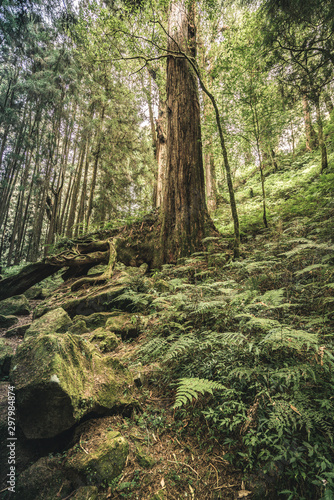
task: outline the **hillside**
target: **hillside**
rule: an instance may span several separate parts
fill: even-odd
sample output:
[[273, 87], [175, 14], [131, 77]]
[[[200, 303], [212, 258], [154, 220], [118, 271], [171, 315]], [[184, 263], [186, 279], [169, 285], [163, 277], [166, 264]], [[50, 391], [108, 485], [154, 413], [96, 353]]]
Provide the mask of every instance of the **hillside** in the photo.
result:
[[[241, 231], [241, 258], [233, 261], [233, 232], [229, 205], [223, 201], [213, 217], [220, 236], [211, 238], [208, 252], [198, 252], [173, 264], [164, 265], [161, 270], [117, 264], [112, 278], [103, 284], [86, 283], [80, 290], [70, 291], [75, 279], [62, 280], [59, 273], [24, 294], [29, 299], [7, 299], [1, 303], [1, 444], [8, 438], [7, 408], [8, 384], [16, 388], [15, 409], [16, 494], [7, 491], [7, 470], [2, 468], [0, 497], [30, 500], [81, 499], [201, 500], [242, 498], [329, 499], [334, 497], [333, 464], [333, 433], [334, 217], [333, 190], [334, 186], [333, 153], [329, 156], [330, 167], [320, 176], [318, 152], [280, 157], [277, 172], [267, 169], [265, 180], [269, 228], [263, 228], [260, 175], [253, 164], [235, 180]], [[1, 461], [6, 460], [8, 449], [1, 445]]]

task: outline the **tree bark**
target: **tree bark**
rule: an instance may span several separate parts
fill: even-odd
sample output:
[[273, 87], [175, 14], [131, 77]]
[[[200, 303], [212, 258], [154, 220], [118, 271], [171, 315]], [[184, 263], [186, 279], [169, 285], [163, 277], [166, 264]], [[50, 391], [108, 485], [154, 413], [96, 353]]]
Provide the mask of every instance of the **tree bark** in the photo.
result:
[[180, 257], [188, 255], [202, 247], [202, 241], [206, 233], [206, 223], [209, 219], [205, 198], [205, 190], [200, 119], [200, 110], [196, 75], [187, 59], [173, 55], [181, 51], [192, 56], [195, 56], [195, 32], [193, 4], [187, 12], [185, 0], [175, 0], [170, 3], [168, 34], [168, 50], [170, 54], [167, 59], [167, 161], [165, 185], [163, 192], [161, 238], [161, 259], [163, 263], [174, 262]]
[[327, 150], [323, 136], [323, 125], [321, 116], [320, 103], [320, 96], [317, 94], [315, 97], [315, 102], [317, 118], [318, 132], [318, 140], [321, 152], [321, 174], [328, 166]]
[[309, 104], [306, 94], [303, 94], [302, 101], [303, 99], [304, 121], [305, 127], [306, 145], [306, 149], [310, 151], [312, 151], [316, 146], [316, 137], [315, 132], [313, 128], [310, 115], [310, 111]]

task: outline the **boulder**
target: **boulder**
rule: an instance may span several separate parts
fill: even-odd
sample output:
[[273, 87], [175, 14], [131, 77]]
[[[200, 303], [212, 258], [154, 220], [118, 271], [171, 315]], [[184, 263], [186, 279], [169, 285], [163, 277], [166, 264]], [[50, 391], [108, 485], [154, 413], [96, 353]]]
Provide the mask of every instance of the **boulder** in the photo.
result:
[[78, 474], [85, 475], [87, 482], [98, 484], [109, 484], [115, 478], [120, 475], [125, 466], [126, 461], [129, 451], [129, 445], [126, 439], [117, 431], [108, 429], [103, 431], [97, 436], [93, 434], [87, 441], [83, 443], [81, 447], [75, 447], [70, 450], [65, 465], [65, 467]]
[[101, 287], [97, 287], [95, 292], [90, 289], [84, 292], [86, 293], [78, 298], [78, 292], [67, 295], [61, 294], [52, 296], [49, 300], [42, 302], [34, 311], [34, 318], [37, 318], [47, 313], [49, 311], [61, 307], [72, 317], [79, 315], [87, 316], [97, 312], [109, 312], [115, 309], [127, 310], [131, 311], [136, 306], [136, 302], [128, 295], [123, 299], [116, 301], [116, 299], [126, 292], [128, 288], [127, 284], [121, 283], [117, 283], [110, 287], [101, 291]]
[[64, 498], [69, 496], [74, 489], [71, 480], [67, 477], [65, 477], [64, 472], [59, 463], [59, 458], [53, 457], [42, 457], [27, 469], [19, 475], [16, 486], [16, 490], [14, 496], [25, 500], [54, 500], [58, 498]]
[[14, 354], [14, 349], [9, 345], [2, 339], [0, 339], [0, 376], [6, 376], [9, 374], [10, 368], [11, 360]]
[[120, 314], [114, 315], [107, 320], [106, 324], [106, 328], [121, 336], [123, 340], [130, 338], [134, 338], [138, 336], [141, 324], [141, 316], [127, 313], [122, 313]]
[[85, 323], [87, 327], [90, 331], [95, 329], [101, 327], [105, 326], [108, 319], [123, 313], [121, 312], [123, 311], [114, 311], [112, 312], [100, 312], [94, 313], [88, 316], [80, 315], [78, 315], [73, 318], [73, 322], [75, 323], [79, 321], [85, 321]]
[[114, 332], [109, 331], [101, 327], [95, 330], [91, 334], [85, 335], [88, 340], [102, 352], [106, 353], [114, 350], [119, 346], [120, 341]]
[[72, 321], [71, 319], [64, 309], [60, 307], [47, 313], [43, 316], [33, 321], [30, 327], [26, 332], [25, 337], [33, 335], [44, 334], [65, 333], [72, 325]]
[[35, 285], [37, 286], [34, 286], [25, 291], [23, 295], [28, 299], [31, 300], [40, 300], [45, 298], [45, 289], [44, 291], [42, 287]]
[[[71, 333], [79, 335], [86, 333], [89, 331], [88, 329], [85, 321], [80, 319], [75, 321], [74, 321], [72, 327], [71, 325], [68, 331]], [[78, 318], [79, 318], [79, 316], [75, 317]]]
[[4, 300], [0, 302], [0, 314], [5, 316], [12, 315], [29, 315], [31, 311], [29, 303], [27, 299], [24, 295], [17, 295]]
[[10, 376], [11, 383], [16, 386], [17, 408], [19, 423], [26, 437], [30, 439], [53, 437], [70, 428], [86, 414], [94, 411], [102, 414], [114, 411], [118, 407], [122, 407], [132, 403], [131, 392], [133, 381], [131, 374], [118, 360], [107, 360], [107, 365], [101, 355], [91, 344], [84, 340], [80, 336], [68, 334], [41, 334], [36, 336], [31, 335], [20, 344], [12, 361]]
[[13, 326], [19, 321], [17, 317], [12, 315], [4, 316], [5, 315], [0, 315], [0, 328], [9, 328]]
[[150, 468], [154, 466], [156, 462], [154, 458], [147, 454], [139, 444], [135, 444], [135, 454], [138, 465], [144, 468]]
[[27, 324], [16, 326], [13, 328], [8, 329], [6, 333], [5, 332], [5, 337], [9, 338], [12, 337], [18, 336], [19, 337], [24, 337], [24, 335], [31, 325], [31, 323], [27, 323]]

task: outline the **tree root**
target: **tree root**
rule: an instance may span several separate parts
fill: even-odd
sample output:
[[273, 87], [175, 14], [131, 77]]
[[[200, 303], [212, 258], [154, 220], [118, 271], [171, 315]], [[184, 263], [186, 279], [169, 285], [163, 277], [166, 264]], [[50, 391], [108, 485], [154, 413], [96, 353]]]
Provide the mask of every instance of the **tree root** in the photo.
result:
[[113, 274], [113, 270], [116, 262], [117, 256], [117, 239], [114, 239], [115, 243], [111, 240], [108, 241], [109, 245], [109, 259], [107, 267], [103, 274], [99, 276], [93, 277], [85, 277], [80, 279], [74, 283], [71, 287], [71, 291], [75, 291], [81, 288], [83, 285], [92, 283], [94, 284], [103, 283], [111, 278]]

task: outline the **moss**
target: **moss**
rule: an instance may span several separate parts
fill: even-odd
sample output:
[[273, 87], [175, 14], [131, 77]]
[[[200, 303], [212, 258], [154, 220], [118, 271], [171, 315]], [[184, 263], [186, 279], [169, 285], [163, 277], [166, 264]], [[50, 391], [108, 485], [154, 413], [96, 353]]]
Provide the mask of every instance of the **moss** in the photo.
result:
[[[139, 332], [139, 328], [141, 323], [141, 317], [137, 315], [134, 315], [126, 313], [121, 313], [123, 314], [116, 315], [108, 319], [106, 323], [106, 328], [113, 332], [122, 336], [122, 339], [133, 338], [137, 336]], [[133, 323], [133, 319], [135, 320]]]
[[80, 335], [88, 332], [88, 329], [85, 321], [80, 319], [79, 320], [75, 320], [74, 324], [71, 327], [70, 325], [69, 332], [71, 333]]
[[18, 348], [13, 360], [10, 377], [17, 390], [18, 412], [22, 428], [27, 438], [41, 438], [52, 437], [69, 428], [85, 414], [95, 409], [99, 411], [109, 410], [117, 406], [131, 403], [131, 394], [124, 395], [125, 390], [133, 384], [132, 377], [126, 369], [122, 370], [110, 369], [106, 370], [106, 365], [97, 351], [87, 342], [78, 336], [67, 334], [29, 336]]
[[135, 454], [137, 462], [138, 462], [139, 466], [140, 466], [144, 468], [150, 468], [154, 466], [156, 462], [154, 458], [146, 454], [140, 445], [136, 444], [135, 446], [136, 450]]
[[90, 334], [84, 337], [90, 340], [90, 342], [97, 347], [103, 352], [110, 352], [116, 349], [120, 342], [114, 333], [103, 328], [99, 328], [95, 330]]
[[7, 338], [16, 336], [23, 337], [28, 328], [31, 326], [31, 323], [26, 324], [17, 326], [8, 330], [7, 331], [5, 335]]
[[84, 452], [80, 447], [66, 460], [65, 467], [85, 475], [87, 481], [94, 484], [102, 484], [106, 485], [119, 475], [122, 471], [125, 465], [129, 450], [129, 445], [125, 438], [121, 436], [119, 432], [110, 430], [101, 435], [99, 441], [88, 442], [89, 453]]
[[17, 323], [18, 323], [18, 319], [16, 316], [10, 315], [6, 316], [2, 315], [0, 315], [0, 328], [9, 328]]
[[47, 313], [43, 316], [39, 318], [34, 321], [26, 332], [25, 337], [33, 335], [44, 334], [65, 333], [72, 325], [72, 321], [71, 319], [63, 308], [58, 308], [54, 310]]
[[13, 356], [14, 352], [13, 348], [9, 345], [2, 339], [0, 339], [0, 375], [8, 375], [9, 373], [11, 360]]
[[28, 315], [31, 311], [29, 303], [27, 299], [24, 295], [17, 295], [1, 301], [0, 306], [0, 313], [3, 315]]
[[88, 329], [91, 330], [101, 327], [105, 326], [108, 319], [121, 313], [119, 311], [115, 311], [113, 312], [100, 312], [94, 313], [88, 316], [82, 315], [78, 315], [73, 318], [73, 322], [77, 323], [79, 321], [85, 321], [85, 323]]
[[32, 300], [44, 299], [45, 297], [44, 293], [43, 292], [43, 288], [39, 286], [33, 286], [24, 292], [24, 294], [23, 294], [27, 299]]
[[61, 470], [58, 463], [58, 459], [43, 457], [27, 469], [18, 477], [15, 495], [18, 499], [23, 498], [26, 500], [54, 500], [58, 498], [58, 494], [61, 490], [61, 498], [67, 497], [73, 491], [72, 483], [68, 478], [64, 476], [64, 471]]
[[[115, 283], [107, 289], [100, 290], [98, 287], [94, 293], [90, 288], [84, 295], [77, 299], [77, 291], [70, 294], [60, 293], [56, 296], [52, 296], [48, 301], [43, 303], [34, 310], [34, 318], [37, 318], [56, 308], [61, 307], [72, 317], [80, 315], [87, 316], [97, 312], [109, 312], [114, 308], [116, 308], [115, 299], [127, 290], [127, 285], [122, 283]], [[122, 310], [130, 310], [133, 306], [133, 302], [129, 300], [127, 301], [117, 302], [117, 308], [122, 308]]]

